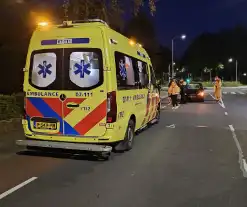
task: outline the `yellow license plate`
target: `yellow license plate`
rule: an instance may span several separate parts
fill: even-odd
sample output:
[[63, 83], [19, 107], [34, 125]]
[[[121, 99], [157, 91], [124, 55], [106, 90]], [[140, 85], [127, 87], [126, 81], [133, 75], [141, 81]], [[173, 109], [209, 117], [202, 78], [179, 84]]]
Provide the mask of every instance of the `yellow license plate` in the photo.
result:
[[36, 122], [35, 125], [36, 130], [37, 129], [52, 130], [56, 130], [57, 128], [57, 124], [55, 123], [50, 123], [40, 122]]

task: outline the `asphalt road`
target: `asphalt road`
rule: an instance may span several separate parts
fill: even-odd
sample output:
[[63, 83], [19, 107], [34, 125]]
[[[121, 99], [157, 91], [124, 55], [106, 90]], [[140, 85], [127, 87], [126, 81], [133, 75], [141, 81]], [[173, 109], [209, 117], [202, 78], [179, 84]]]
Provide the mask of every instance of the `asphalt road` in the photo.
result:
[[[127, 207], [223, 207], [247, 207], [247, 179], [243, 160], [247, 154], [247, 137], [246, 133], [247, 125], [247, 95], [241, 94], [226, 94], [223, 98], [223, 103], [217, 104], [209, 94], [205, 103], [188, 103], [173, 111], [170, 106], [166, 106], [166, 101], [163, 102], [162, 116], [160, 123], [148, 129], [136, 136], [135, 145], [132, 151], [121, 154], [113, 154], [111, 160], [103, 162], [87, 156], [72, 157], [55, 155], [24, 154], [14, 155], [15, 149], [8, 151], [1, 157], [0, 151], [0, 207], [71, 207]], [[29, 184], [13, 192], [7, 190], [31, 178], [32, 179]], [[14, 136], [22, 136], [16, 132]], [[8, 196], [6, 192], [11, 192]]]

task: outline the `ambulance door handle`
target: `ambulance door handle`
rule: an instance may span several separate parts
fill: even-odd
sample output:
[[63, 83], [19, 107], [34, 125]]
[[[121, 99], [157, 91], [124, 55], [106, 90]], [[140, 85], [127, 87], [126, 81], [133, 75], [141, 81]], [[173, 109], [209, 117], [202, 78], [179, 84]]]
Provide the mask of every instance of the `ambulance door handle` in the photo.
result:
[[67, 108], [75, 108], [79, 107], [79, 104], [73, 103], [69, 103], [65, 106], [67, 106]]

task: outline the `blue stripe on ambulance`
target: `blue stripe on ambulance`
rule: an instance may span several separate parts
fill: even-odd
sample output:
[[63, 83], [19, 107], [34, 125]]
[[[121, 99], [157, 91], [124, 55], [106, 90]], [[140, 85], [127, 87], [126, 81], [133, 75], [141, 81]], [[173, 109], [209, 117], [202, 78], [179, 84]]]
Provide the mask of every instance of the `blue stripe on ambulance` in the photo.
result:
[[[41, 114], [45, 117], [55, 118], [59, 120], [60, 124], [60, 133], [63, 133], [63, 120], [56, 112], [51, 109], [47, 103], [46, 104], [42, 98], [37, 98], [31, 97], [33, 98], [29, 98], [29, 100], [37, 109]], [[78, 132], [73, 129], [67, 122], [64, 122], [65, 127], [66, 125], [66, 130], [73, 132], [73, 134], [78, 135]]]

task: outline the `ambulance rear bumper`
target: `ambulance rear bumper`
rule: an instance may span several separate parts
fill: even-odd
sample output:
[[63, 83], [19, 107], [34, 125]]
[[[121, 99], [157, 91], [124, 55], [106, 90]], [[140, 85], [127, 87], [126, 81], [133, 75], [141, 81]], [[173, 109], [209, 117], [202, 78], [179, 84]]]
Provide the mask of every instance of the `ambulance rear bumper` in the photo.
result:
[[19, 146], [43, 148], [52, 149], [62, 149], [69, 150], [82, 151], [101, 152], [110, 152], [112, 151], [112, 147], [111, 146], [103, 145], [85, 144], [81, 143], [77, 143], [59, 142], [48, 141], [32, 140], [17, 140], [16, 143]]

